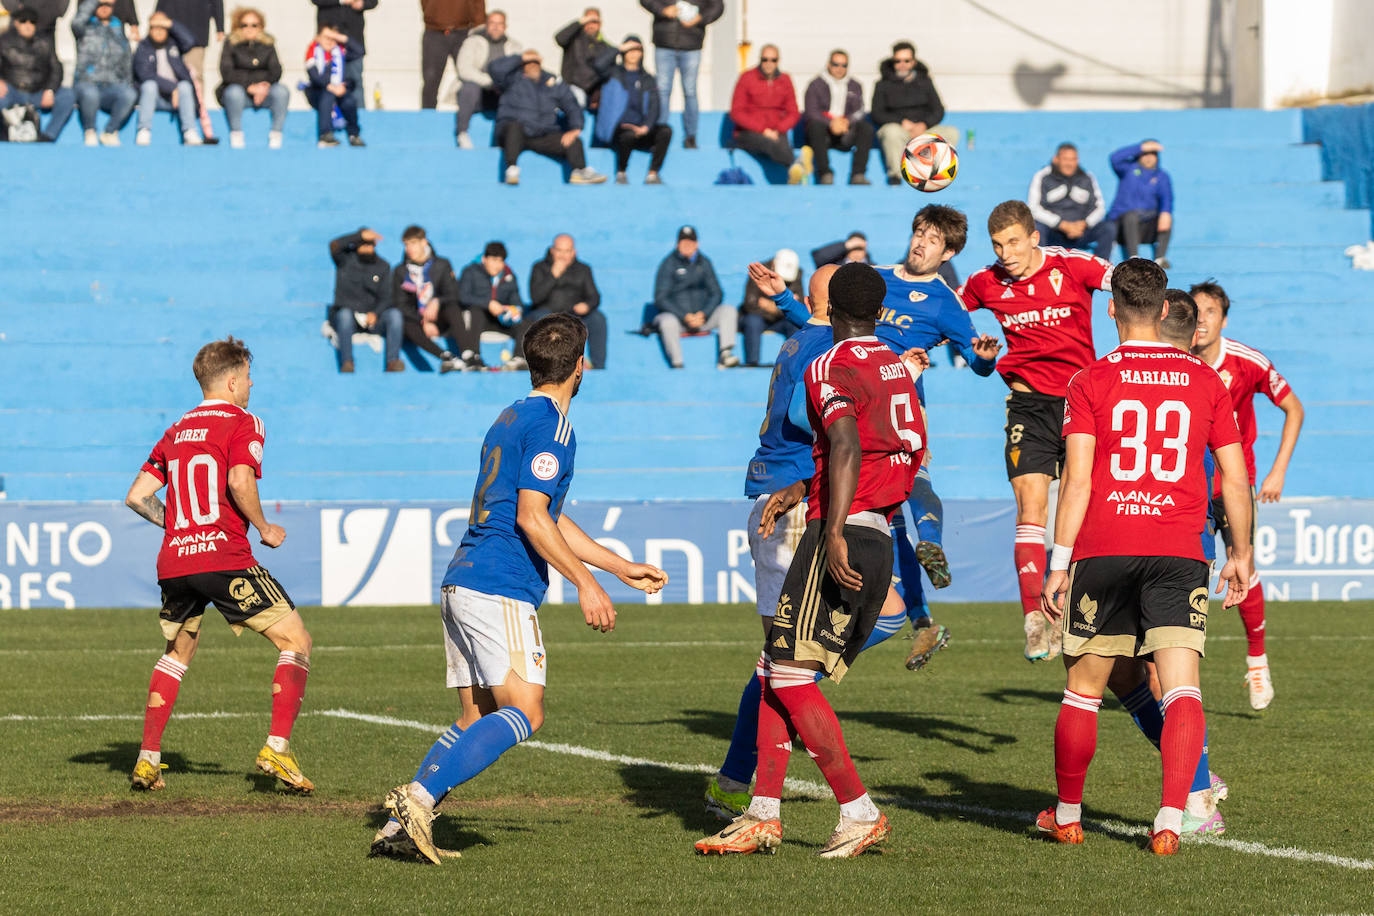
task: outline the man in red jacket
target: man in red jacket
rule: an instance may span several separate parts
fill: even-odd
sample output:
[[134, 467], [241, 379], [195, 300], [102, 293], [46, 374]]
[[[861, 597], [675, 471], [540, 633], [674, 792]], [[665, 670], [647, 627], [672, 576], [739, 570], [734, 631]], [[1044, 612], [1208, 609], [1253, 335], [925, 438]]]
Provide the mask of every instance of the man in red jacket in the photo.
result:
[[795, 90], [789, 76], [779, 70], [779, 49], [770, 43], [761, 49], [758, 67], [742, 73], [733, 91], [730, 116], [735, 126], [734, 143], [736, 148], [762, 155], [783, 166], [788, 166], [788, 184], [799, 184], [810, 171], [810, 149], [805, 147], [801, 158], [794, 153], [789, 135], [800, 119]]

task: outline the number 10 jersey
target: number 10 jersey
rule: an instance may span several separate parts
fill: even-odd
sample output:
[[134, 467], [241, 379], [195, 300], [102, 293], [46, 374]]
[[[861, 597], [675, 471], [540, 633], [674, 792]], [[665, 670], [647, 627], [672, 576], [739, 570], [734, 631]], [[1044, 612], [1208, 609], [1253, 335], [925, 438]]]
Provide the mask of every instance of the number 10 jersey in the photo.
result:
[[1063, 431], [1065, 438], [1075, 433], [1092, 435], [1096, 439], [1088, 507], [1072, 553], [1074, 561], [1099, 556], [1166, 556], [1202, 560], [1201, 534], [1206, 522], [1209, 493], [1204, 464], [1204, 452], [1241, 442], [1227, 389], [1217, 373], [1198, 359], [1165, 343], [1128, 341], [1075, 375], [1068, 385]]

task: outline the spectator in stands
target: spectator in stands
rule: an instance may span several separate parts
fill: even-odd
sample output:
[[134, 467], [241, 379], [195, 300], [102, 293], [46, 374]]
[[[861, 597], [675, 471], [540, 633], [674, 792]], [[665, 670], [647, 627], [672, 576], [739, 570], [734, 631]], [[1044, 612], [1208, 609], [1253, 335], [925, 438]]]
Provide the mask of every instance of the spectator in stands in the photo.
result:
[[735, 126], [733, 143], [737, 148], [761, 155], [782, 166], [788, 166], [788, 184], [801, 184], [810, 166], [794, 152], [789, 135], [800, 119], [795, 90], [789, 76], [779, 68], [780, 53], [776, 45], [762, 46], [758, 66], [741, 74], [733, 91], [730, 116]]
[[[672, 137], [672, 128], [658, 119], [660, 101], [653, 75], [646, 72], [642, 65], [644, 54], [642, 42], [637, 35], [628, 35], [619, 47], [603, 49], [593, 64], [604, 79], [595, 128], [595, 139], [612, 147], [616, 155], [616, 184], [628, 184], [627, 168], [632, 150], [650, 151], [652, 155], [645, 184], [661, 184], [660, 172]], [[620, 65], [615, 63], [617, 55], [622, 59]]]
[[600, 297], [590, 266], [578, 259], [573, 236], [561, 233], [554, 238], [544, 258], [534, 263], [531, 268], [529, 282], [531, 310], [528, 317], [530, 325], [551, 313], [568, 312], [579, 318], [588, 328], [589, 368], [605, 368], [607, 331], [606, 318], [599, 309]]
[[[120, 146], [119, 131], [127, 121], [137, 101], [137, 93], [132, 83], [132, 55], [122, 22], [114, 17], [112, 0], [81, 0], [70, 26], [77, 43], [75, 81], [73, 87], [86, 146]], [[109, 114], [105, 130], [96, 136], [97, 117], [101, 110]]]
[[[25, 8], [31, 9], [37, 16], [37, 33], [52, 39], [56, 44], [56, 27], [58, 22], [67, 12], [71, 4], [71, 0], [0, 0], [0, 5], [12, 15]], [[114, 0], [113, 15], [124, 27], [127, 37], [132, 41], [137, 41], [139, 37], [139, 18], [133, 0]]]
[[871, 263], [868, 253], [867, 239], [864, 233], [856, 230], [850, 233], [846, 239], [827, 244], [812, 250], [811, 254], [814, 264], [817, 269], [828, 264], [839, 265], [852, 262]]
[[405, 256], [391, 274], [391, 301], [403, 322], [403, 333], [406, 340], [440, 360], [440, 374], [467, 368], [464, 360], [454, 356], [452, 351], [434, 344], [433, 338], [446, 336], [460, 352], [467, 336], [465, 315], [459, 296], [458, 282], [450, 261], [435, 254], [423, 228], [414, 224], [403, 231], [402, 238]]
[[653, 14], [652, 38], [655, 46], [655, 64], [660, 101], [660, 123], [667, 123], [675, 74], [680, 74], [684, 100], [683, 122], [684, 148], [695, 149], [698, 123], [697, 81], [706, 25], [717, 21], [724, 12], [724, 0], [640, 0], [641, 7]]
[[583, 109], [596, 110], [597, 90], [603, 80], [593, 65], [594, 60], [609, 44], [601, 33], [601, 11], [594, 7], [587, 7], [579, 19], [572, 21], [554, 35], [555, 41], [563, 51], [560, 73], [564, 82], [568, 84]]
[[335, 239], [329, 243], [330, 255], [336, 267], [334, 296], [328, 318], [336, 336], [340, 373], [354, 373], [353, 338], [354, 333], [382, 331], [385, 339], [386, 372], [404, 371], [404, 365], [399, 358], [403, 322], [401, 313], [394, 308], [389, 293], [390, 265], [376, 254], [376, 244], [382, 237], [374, 230], [365, 227]]
[[317, 8], [317, 32], [329, 27], [343, 36], [342, 46], [345, 56], [344, 77], [348, 84], [356, 110], [361, 111], [366, 108], [364, 83], [363, 62], [366, 51], [364, 37], [365, 22], [364, 12], [377, 7], [379, 0], [311, 0]]
[[282, 132], [289, 102], [289, 89], [280, 82], [283, 71], [275, 46], [275, 39], [265, 31], [265, 18], [258, 9], [242, 7], [233, 10], [231, 32], [222, 49], [220, 61], [221, 83], [217, 90], [217, 96], [224, 110], [229, 125], [231, 148], [244, 149], [245, 139], [242, 127], [243, 111], [250, 106], [255, 109], [269, 108], [272, 118], [269, 139], [270, 149], [279, 149], [282, 144]]
[[38, 32], [38, 14], [32, 9], [22, 6], [12, 16], [12, 27], [0, 37], [0, 110], [15, 105], [31, 105], [41, 112], [51, 112], [47, 126], [41, 130], [38, 139], [45, 142], [55, 142], [75, 109], [75, 99], [73, 91], [61, 87], [63, 69], [57, 57], [53, 36]]
[[830, 149], [854, 152], [849, 181], [850, 185], [868, 185], [865, 173], [874, 139], [874, 127], [865, 115], [862, 88], [858, 81], [849, 76], [849, 54], [838, 49], [830, 52], [825, 69], [809, 85], [805, 94], [804, 115], [807, 143], [814, 151], [817, 183], [827, 185], [834, 183], [828, 155]]
[[139, 89], [137, 146], [150, 145], [154, 114], [158, 111], [177, 111], [185, 146], [198, 146], [202, 144], [202, 137], [197, 131], [197, 100], [190, 73], [182, 58], [185, 49], [189, 48], [193, 37], [185, 27], [173, 21], [166, 13], [154, 12], [149, 21], [148, 35], [136, 47], [133, 62], [133, 74]]
[[470, 120], [478, 110], [493, 114], [498, 110], [500, 92], [487, 69], [491, 61], [522, 53], [523, 45], [507, 34], [507, 19], [504, 12], [495, 10], [487, 13], [484, 25], [472, 31], [458, 53], [457, 70], [460, 82], [457, 96], [458, 112], [456, 117], [457, 145], [464, 149], [472, 149], [474, 145], [469, 135]]
[[[893, 44], [891, 57], [881, 62], [879, 79], [874, 88], [871, 112], [884, 158], [889, 185], [900, 184], [899, 167], [903, 150], [909, 141], [922, 134], [934, 131], [944, 116], [944, 108], [925, 64], [916, 59], [914, 45], [906, 40]], [[954, 142], [957, 138], [941, 131], [941, 135]]]
[[512, 55], [492, 61], [488, 70], [501, 93], [497, 118], [497, 137], [504, 151], [506, 164], [505, 183], [511, 185], [519, 184], [518, 156], [526, 148], [555, 159], [566, 161], [572, 170], [569, 181], [574, 184], [594, 184], [606, 181], [605, 176], [587, 166], [580, 133], [583, 122], [582, 109], [566, 84], [542, 68], [542, 59], [538, 51], [531, 49], [520, 55]]
[[1106, 205], [1095, 177], [1090, 173], [1080, 168], [1077, 148], [1070, 142], [1060, 144], [1050, 164], [1037, 171], [1032, 178], [1028, 193], [1028, 202], [1043, 244], [1085, 250], [1109, 260], [1114, 239], [1111, 221], [1104, 221]]
[[[752, 279], [746, 280], [743, 300], [740, 307], [740, 320], [744, 340], [745, 366], [758, 367], [762, 336], [765, 331], [780, 333], [785, 339], [801, 329], [785, 316], [768, 294], [764, 293]], [[766, 267], [779, 275], [800, 302], [804, 294], [799, 255], [790, 249], [780, 249], [771, 260], [764, 262]]]
[[422, 37], [421, 60], [422, 86], [421, 109], [433, 109], [437, 107], [438, 94], [444, 73], [451, 60], [457, 73], [459, 52], [471, 29], [482, 24], [485, 18], [485, 0], [420, 0], [425, 30]]
[[486, 244], [482, 257], [466, 266], [459, 278], [459, 299], [467, 314], [465, 325], [467, 335], [463, 350], [469, 369], [486, 368], [480, 353], [481, 335], [486, 332], [494, 332], [510, 336], [514, 342], [513, 358], [505, 364], [508, 369], [523, 369], [523, 338], [530, 322], [525, 320], [516, 277], [507, 264], [507, 249], [501, 241], [493, 241]]
[[182, 59], [191, 76], [196, 96], [198, 114], [205, 142], [211, 144], [217, 143], [206, 105], [207, 95], [204, 73], [205, 52], [209, 42], [211, 21], [215, 24], [216, 41], [222, 44], [225, 39], [225, 20], [223, 0], [157, 0], [156, 11], [165, 13], [176, 23], [189, 31], [193, 42], [190, 47], [182, 50]]
[[318, 146], [322, 148], [338, 146], [339, 142], [334, 133], [333, 113], [336, 107], [344, 122], [349, 144], [358, 148], [366, 145], [360, 136], [358, 114], [352, 82], [347, 75], [346, 53], [343, 47], [347, 39], [336, 30], [327, 27], [322, 29], [307, 50], [307, 75], [309, 83], [305, 90], [307, 98], [317, 112]]
[[1172, 225], [1173, 196], [1170, 176], [1159, 165], [1159, 155], [1164, 147], [1157, 141], [1148, 140], [1116, 150], [1110, 155], [1110, 162], [1119, 179], [1118, 188], [1107, 218], [1115, 225], [1115, 239], [1121, 243], [1124, 258], [1135, 257], [1140, 243], [1153, 243], [1156, 262], [1166, 270], [1170, 267], [1167, 251]]
[[710, 260], [700, 252], [696, 229], [688, 224], [679, 228], [676, 247], [659, 265], [656, 276], [653, 305], [656, 311], [652, 322], [660, 336], [665, 353], [672, 368], [684, 368], [680, 338], [685, 333], [700, 334], [716, 330], [719, 336], [718, 368], [729, 368], [739, 366], [739, 358], [733, 353], [737, 335], [738, 312], [734, 306], [722, 304], [722, 291]]

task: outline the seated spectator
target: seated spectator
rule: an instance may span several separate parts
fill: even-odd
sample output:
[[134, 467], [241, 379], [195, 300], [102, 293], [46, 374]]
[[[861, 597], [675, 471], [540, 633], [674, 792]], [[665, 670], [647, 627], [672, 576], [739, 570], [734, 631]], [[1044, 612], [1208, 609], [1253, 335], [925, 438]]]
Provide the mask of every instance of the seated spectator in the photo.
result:
[[457, 96], [456, 137], [457, 145], [465, 150], [475, 147], [469, 135], [470, 120], [478, 110], [493, 115], [498, 109], [500, 91], [487, 70], [490, 62], [506, 56], [521, 54], [524, 45], [507, 35], [507, 19], [504, 12], [493, 10], [487, 14], [485, 24], [471, 31], [459, 50], [456, 64], [459, 81]]
[[230, 34], [221, 51], [220, 68], [222, 81], [216, 93], [229, 124], [231, 148], [245, 148], [245, 139], [242, 127], [243, 112], [248, 106], [256, 110], [266, 107], [271, 111], [272, 120], [269, 135], [269, 149], [279, 149], [282, 145], [282, 132], [289, 102], [289, 89], [280, 82], [283, 71], [275, 46], [275, 39], [265, 31], [265, 18], [258, 9], [241, 7], [233, 11]]
[[556, 160], [566, 161], [572, 170], [569, 181], [574, 184], [593, 184], [606, 182], [605, 176], [587, 166], [580, 133], [583, 122], [582, 110], [566, 84], [542, 68], [542, 60], [537, 50], [527, 50], [520, 56], [512, 55], [492, 61], [489, 67], [490, 74], [501, 92], [496, 129], [498, 140], [504, 151], [506, 164], [505, 183], [511, 185], [519, 184], [518, 157], [523, 150], [529, 149]]
[[1050, 164], [1037, 171], [1031, 180], [1027, 201], [1035, 220], [1042, 244], [1085, 250], [1105, 259], [1110, 259], [1113, 242], [1111, 222], [1105, 220], [1106, 205], [1095, 177], [1080, 168], [1077, 148], [1071, 143], [1060, 143]]
[[[86, 146], [120, 146], [119, 132], [130, 116], [137, 101], [137, 92], [132, 84], [132, 55], [122, 22], [113, 16], [113, 3], [109, 0], [81, 0], [70, 26], [77, 43], [75, 78], [73, 88]], [[97, 118], [101, 110], [109, 114], [105, 129], [97, 136]]]
[[[785, 339], [801, 329], [785, 316], [768, 294], [763, 292], [751, 277], [746, 282], [743, 300], [739, 311], [744, 340], [745, 366], [758, 367], [762, 336], [765, 331], [780, 333]], [[804, 290], [798, 254], [790, 249], [782, 249], [763, 265], [778, 275], [800, 302], [803, 298]]]
[[740, 359], [733, 353], [737, 335], [738, 312], [734, 306], [722, 305], [722, 292], [711, 262], [699, 249], [697, 232], [691, 225], [679, 228], [676, 248], [666, 256], [657, 269], [653, 305], [656, 311], [653, 321], [671, 367], [677, 369], [684, 368], [680, 337], [685, 333], [700, 334], [716, 330], [719, 336], [718, 368], [738, 367]]
[[12, 27], [0, 36], [0, 109], [16, 105], [31, 105], [41, 112], [51, 112], [47, 125], [40, 131], [38, 139], [44, 142], [55, 142], [75, 109], [75, 97], [71, 90], [61, 87], [63, 69], [57, 57], [53, 37], [37, 32], [38, 14], [31, 8], [21, 7], [12, 16]]
[[335, 108], [343, 119], [350, 146], [361, 147], [366, 145], [360, 136], [358, 113], [352, 82], [345, 72], [346, 57], [344, 47], [347, 39], [337, 30], [327, 27], [322, 29], [307, 50], [307, 76], [310, 83], [304, 91], [318, 118], [318, 148], [338, 146], [333, 120]]
[[811, 254], [815, 268], [819, 268], [828, 264], [839, 266], [850, 262], [871, 263], [868, 253], [867, 241], [864, 233], [856, 230], [850, 233], [846, 239], [827, 244], [812, 250]]
[[523, 353], [523, 339], [529, 324], [525, 319], [516, 276], [506, 263], [507, 249], [501, 241], [493, 241], [486, 244], [482, 257], [466, 266], [459, 278], [459, 300], [466, 311], [466, 337], [463, 347], [463, 354], [469, 368], [478, 369], [487, 367], [480, 353], [481, 334], [494, 332], [510, 336], [514, 343], [513, 358], [505, 363], [505, 368], [518, 370], [525, 368]]
[[761, 155], [782, 166], [788, 167], [788, 184], [800, 184], [810, 170], [810, 164], [794, 153], [789, 135], [800, 119], [794, 88], [789, 76], [779, 69], [780, 52], [775, 45], [766, 45], [760, 50], [759, 66], [740, 75], [733, 91], [730, 116], [735, 128], [733, 143], [736, 148]]
[[365, 27], [365, 13], [376, 8], [380, 0], [312, 0], [316, 9], [316, 32], [329, 28], [338, 32], [345, 57], [344, 78], [352, 88], [350, 92], [356, 109], [360, 112], [366, 109], [366, 99], [364, 89]]
[[210, 43], [211, 23], [215, 28], [215, 40], [222, 43], [225, 39], [224, 0], [157, 0], [156, 11], [164, 13], [191, 35], [191, 45], [181, 49], [182, 59], [190, 75], [196, 96], [200, 127], [206, 144], [218, 144], [208, 112], [205, 78], [205, 52]]
[[1124, 258], [1136, 257], [1140, 243], [1153, 243], [1155, 261], [1166, 270], [1170, 267], [1167, 251], [1172, 225], [1172, 189], [1170, 176], [1159, 165], [1159, 155], [1163, 148], [1158, 141], [1148, 140], [1116, 150], [1110, 155], [1110, 162], [1119, 179], [1118, 188], [1107, 218], [1114, 226], [1115, 239], [1121, 244]]
[[137, 146], [150, 145], [153, 118], [156, 111], [177, 111], [184, 144], [190, 146], [201, 146], [202, 139], [195, 126], [197, 122], [197, 98], [190, 74], [181, 57], [184, 48], [189, 48], [193, 38], [190, 32], [163, 12], [154, 12], [149, 20], [147, 37], [140, 42], [135, 52], [133, 63], [134, 78], [139, 87]]
[[935, 132], [956, 145], [958, 131], [938, 126], [944, 115], [944, 108], [925, 64], [916, 59], [914, 45], [906, 40], [893, 44], [891, 57], [881, 62], [879, 79], [874, 88], [871, 110], [872, 119], [877, 126], [877, 138], [883, 154], [889, 185], [900, 184], [899, 169], [903, 151], [908, 142], [921, 134]]
[[534, 263], [531, 268], [529, 282], [531, 310], [528, 317], [530, 324], [551, 313], [569, 312], [579, 318], [588, 328], [589, 368], [605, 369], [607, 328], [605, 315], [599, 310], [600, 296], [590, 266], [578, 259], [573, 236], [561, 233], [554, 238], [544, 258]]
[[440, 374], [467, 368], [463, 359], [454, 356], [453, 352], [434, 343], [433, 338], [448, 337], [460, 352], [467, 335], [465, 315], [458, 295], [458, 283], [450, 260], [435, 255], [423, 228], [412, 224], [402, 233], [405, 258], [393, 271], [391, 279], [391, 300], [402, 322], [405, 340], [440, 360]]
[[[652, 155], [645, 184], [661, 184], [660, 172], [672, 137], [672, 128], [665, 123], [659, 123], [659, 97], [654, 76], [643, 69], [644, 49], [638, 36], [629, 34], [618, 48], [605, 48], [594, 62], [597, 71], [605, 77], [594, 132], [596, 139], [611, 146], [616, 155], [616, 184], [628, 184], [627, 168], [632, 150], [650, 151]], [[618, 54], [623, 63], [614, 63]]]
[[858, 81], [848, 76], [849, 57], [847, 52], [838, 49], [830, 52], [825, 70], [810, 83], [805, 94], [804, 114], [807, 142], [814, 154], [817, 184], [832, 185], [834, 178], [829, 163], [829, 149], [854, 152], [849, 181], [850, 185], [868, 185], [865, 173], [874, 139], [874, 128], [865, 116], [862, 88]]
[[388, 292], [390, 267], [386, 261], [377, 256], [376, 244], [382, 237], [369, 227], [330, 241], [330, 255], [336, 267], [334, 297], [327, 317], [336, 335], [340, 373], [354, 373], [353, 335], [358, 332], [382, 332], [385, 340], [386, 372], [404, 371], [399, 355], [402, 338], [403, 315], [394, 307]]
[[597, 91], [603, 79], [593, 66], [593, 61], [609, 44], [601, 34], [601, 14], [598, 8], [588, 7], [580, 18], [570, 23], [555, 34], [555, 41], [563, 51], [560, 73], [563, 80], [571, 89], [578, 102], [584, 109], [593, 110], [597, 107]]

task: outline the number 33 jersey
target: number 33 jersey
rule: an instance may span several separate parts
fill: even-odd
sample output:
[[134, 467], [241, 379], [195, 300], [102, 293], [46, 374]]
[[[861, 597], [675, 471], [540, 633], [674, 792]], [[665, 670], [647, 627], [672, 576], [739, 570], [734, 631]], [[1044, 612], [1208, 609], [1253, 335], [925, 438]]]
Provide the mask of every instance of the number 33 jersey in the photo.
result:
[[1202, 560], [1201, 533], [1205, 525], [1209, 495], [1204, 465], [1204, 452], [1241, 441], [1227, 390], [1218, 373], [1198, 359], [1164, 343], [1128, 341], [1075, 375], [1068, 385], [1063, 432], [1065, 437], [1078, 433], [1096, 437], [1089, 503], [1073, 552], [1073, 560], [1102, 556], [1166, 556]]
[[247, 411], [224, 400], [206, 400], [173, 424], [159, 440], [142, 468], [166, 486], [165, 534], [156, 567], [159, 580], [201, 573], [253, 568], [256, 564], [247, 538], [248, 524], [228, 491], [228, 471], [236, 465], [248, 465], [260, 479], [265, 431], [262, 421]]
[[833, 424], [845, 416], [856, 419], [861, 449], [859, 480], [849, 514], [865, 511], [881, 512], [890, 520], [894, 509], [907, 499], [924, 456], [926, 432], [913, 379], [901, 360], [874, 335], [843, 340], [813, 361], [805, 374], [808, 412], [815, 437], [813, 448], [815, 471], [811, 481], [807, 517], [809, 521], [828, 517], [830, 497], [829, 467], [831, 450], [830, 431]]

